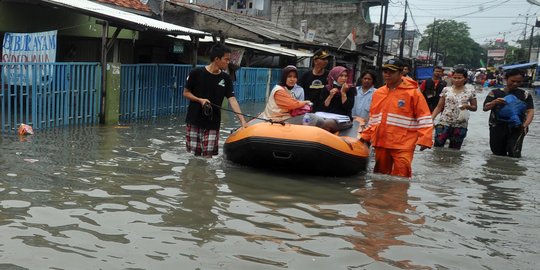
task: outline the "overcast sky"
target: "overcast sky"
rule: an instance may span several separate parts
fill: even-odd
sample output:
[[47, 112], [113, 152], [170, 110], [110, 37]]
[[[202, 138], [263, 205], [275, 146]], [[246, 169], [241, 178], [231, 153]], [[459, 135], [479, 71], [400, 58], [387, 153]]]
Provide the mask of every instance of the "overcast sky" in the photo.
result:
[[[465, 22], [470, 28], [470, 37], [480, 44], [484, 44], [497, 38], [503, 38], [511, 44], [515, 44], [515, 40], [519, 39], [523, 39], [526, 23], [534, 25], [536, 18], [540, 16], [540, 6], [533, 5], [524, 0], [409, 0], [410, 11], [407, 9], [407, 30], [417, 29], [423, 34], [428, 24], [433, 23], [434, 18], [441, 19], [451, 19], [461, 22]], [[391, 24], [402, 21], [404, 17], [405, 0], [390, 0], [387, 23]], [[379, 23], [380, 7], [373, 7], [370, 11], [372, 22]], [[527, 26], [526, 38], [528, 39], [530, 34], [530, 26]], [[535, 35], [540, 33], [540, 28], [535, 28]], [[527, 22], [527, 14], [529, 18]], [[514, 22], [518, 24], [511, 24]]]

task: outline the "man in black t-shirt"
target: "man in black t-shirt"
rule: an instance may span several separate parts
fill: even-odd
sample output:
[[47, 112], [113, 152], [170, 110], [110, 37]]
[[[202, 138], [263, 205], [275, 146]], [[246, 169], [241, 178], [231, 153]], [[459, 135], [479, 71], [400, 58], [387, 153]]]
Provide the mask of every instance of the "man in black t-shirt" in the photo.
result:
[[209, 56], [212, 62], [208, 66], [193, 69], [189, 74], [183, 94], [190, 101], [189, 104], [186, 119], [186, 148], [188, 152], [193, 152], [198, 156], [210, 156], [218, 154], [219, 132], [221, 120], [221, 110], [214, 105], [220, 106], [226, 96], [232, 109], [236, 114], [244, 127], [247, 123], [241, 113], [240, 107], [234, 95], [233, 84], [231, 78], [227, 73], [223, 72], [229, 66], [231, 50], [220, 44], [216, 44], [211, 48]]
[[[534, 116], [534, 103], [531, 94], [525, 90], [517, 88], [523, 83], [524, 77], [524, 73], [520, 70], [508, 70], [505, 74], [506, 85], [504, 89], [494, 89], [490, 91], [485, 100], [483, 110], [490, 111], [489, 123], [490, 135], [490, 147], [493, 154], [497, 155], [521, 158], [521, 151], [524, 137], [528, 132], [528, 128], [532, 121]], [[523, 107], [523, 111], [511, 110], [513, 118], [507, 120], [508, 116], [502, 118], [501, 110], [506, 106], [511, 106], [515, 108]], [[506, 97], [510, 95], [515, 96], [513, 103], [520, 102], [524, 104], [507, 104], [507, 100], [513, 100]]]
[[433, 73], [432, 77], [425, 80], [421, 83], [419, 87], [422, 93], [428, 104], [429, 108], [431, 112], [435, 109], [439, 101], [442, 90], [446, 86], [446, 82], [441, 79], [444, 73], [444, 69], [438, 65], [433, 68]]
[[322, 103], [320, 99], [321, 92], [324, 88], [326, 84], [329, 72], [325, 69], [329, 62], [329, 58], [331, 55], [326, 51], [321, 49], [316, 51], [313, 56], [313, 69], [302, 74], [298, 84], [304, 89], [305, 100], [310, 100], [313, 104], [313, 112], [320, 110]]

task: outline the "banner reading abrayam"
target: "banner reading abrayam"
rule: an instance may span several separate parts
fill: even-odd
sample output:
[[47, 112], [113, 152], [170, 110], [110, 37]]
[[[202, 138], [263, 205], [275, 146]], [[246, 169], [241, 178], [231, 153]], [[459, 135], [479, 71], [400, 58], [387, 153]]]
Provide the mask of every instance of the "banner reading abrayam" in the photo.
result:
[[[52, 31], [31, 33], [5, 33], [2, 48], [2, 62], [17, 63], [53, 63], [56, 61], [57, 39], [57, 30]], [[32, 70], [28, 65], [19, 65], [15, 64], [4, 66], [4, 74], [5, 78], [9, 84], [13, 84], [26, 85], [27, 81], [33, 78], [34, 72], [38, 72], [41, 78], [49, 73], [52, 68], [46, 64]]]

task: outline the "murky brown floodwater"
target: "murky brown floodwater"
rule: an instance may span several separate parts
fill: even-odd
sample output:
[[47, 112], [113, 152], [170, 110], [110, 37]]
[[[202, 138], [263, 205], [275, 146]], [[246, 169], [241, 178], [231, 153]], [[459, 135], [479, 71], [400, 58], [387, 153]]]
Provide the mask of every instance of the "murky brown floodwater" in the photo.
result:
[[[417, 153], [414, 162], [414, 176], [410, 182], [373, 174], [344, 178], [330, 178], [281, 174], [242, 167], [226, 162], [222, 156], [209, 160], [195, 158], [185, 152], [183, 117], [117, 127], [87, 127], [41, 131], [21, 141], [15, 134], [2, 137], [0, 156], [0, 269], [400, 269], [537, 269], [540, 262], [540, 212], [539, 208], [540, 188], [540, 121], [536, 119], [526, 140], [522, 159], [495, 157], [488, 151], [487, 112], [472, 113], [470, 129], [463, 151], [437, 149]], [[244, 110], [252, 113], [261, 110], [262, 104], [243, 105]], [[224, 140], [230, 129], [239, 125], [225, 118]], [[484, 93], [479, 96], [479, 103], [483, 103]]]

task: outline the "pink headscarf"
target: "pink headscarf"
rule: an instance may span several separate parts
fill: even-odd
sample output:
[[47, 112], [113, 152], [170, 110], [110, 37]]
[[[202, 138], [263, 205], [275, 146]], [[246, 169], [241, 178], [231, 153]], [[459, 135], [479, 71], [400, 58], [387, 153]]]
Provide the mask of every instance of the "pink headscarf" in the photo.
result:
[[327, 84], [326, 86], [327, 90], [331, 90], [333, 88], [334, 82], [335, 80], [337, 83], [337, 80], [339, 76], [342, 72], [347, 71], [347, 68], [346, 68], [342, 66], [337, 66], [332, 69], [331, 69], [327, 78]]

